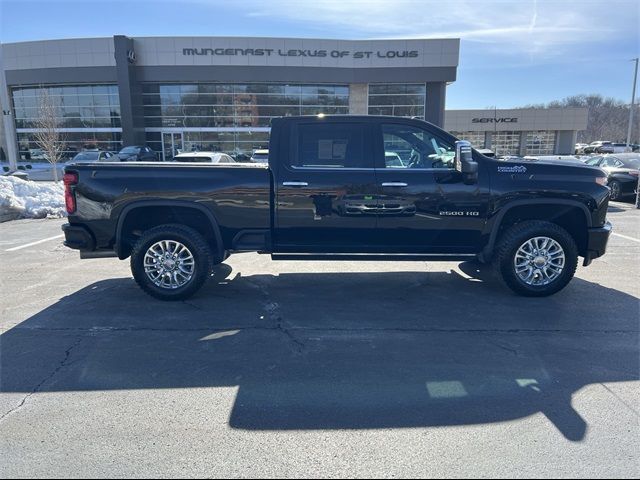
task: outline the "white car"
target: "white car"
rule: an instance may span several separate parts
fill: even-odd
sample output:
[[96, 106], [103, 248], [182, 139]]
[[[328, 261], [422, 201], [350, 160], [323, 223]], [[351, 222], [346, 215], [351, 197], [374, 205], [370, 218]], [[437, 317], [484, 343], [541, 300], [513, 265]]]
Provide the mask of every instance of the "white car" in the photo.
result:
[[236, 163], [236, 161], [230, 156], [224, 153], [216, 152], [184, 152], [186, 153], [181, 153], [173, 157], [173, 161], [178, 162], [206, 163], [221, 164]]

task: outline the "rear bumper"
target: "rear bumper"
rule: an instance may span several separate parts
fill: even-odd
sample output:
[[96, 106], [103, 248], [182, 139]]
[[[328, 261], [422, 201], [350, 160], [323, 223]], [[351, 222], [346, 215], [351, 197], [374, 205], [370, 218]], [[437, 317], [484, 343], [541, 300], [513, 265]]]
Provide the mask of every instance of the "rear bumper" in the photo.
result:
[[95, 250], [95, 241], [93, 236], [86, 227], [70, 225], [69, 223], [62, 225], [62, 230], [65, 236], [64, 245], [70, 248], [83, 251], [91, 251]]
[[589, 228], [588, 231], [587, 253], [584, 260], [583, 266], [588, 266], [593, 259], [600, 257], [605, 254], [609, 238], [612, 231], [612, 226], [610, 222], [606, 222], [604, 226], [597, 228]]

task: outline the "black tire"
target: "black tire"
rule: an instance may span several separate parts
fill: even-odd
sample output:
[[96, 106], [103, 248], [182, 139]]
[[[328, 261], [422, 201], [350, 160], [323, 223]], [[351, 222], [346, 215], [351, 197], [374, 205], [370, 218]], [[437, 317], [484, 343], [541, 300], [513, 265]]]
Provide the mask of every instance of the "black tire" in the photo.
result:
[[[175, 301], [184, 300], [190, 297], [198, 291], [206, 281], [213, 266], [211, 250], [204, 238], [193, 228], [177, 224], [166, 224], [151, 229], [145, 232], [136, 243], [132, 250], [130, 263], [132, 272], [135, 280], [142, 290], [155, 298], [166, 301]], [[193, 257], [194, 270], [190, 279], [182, 286], [172, 289], [156, 285], [145, 272], [144, 259], [147, 250], [156, 243], [163, 240], [173, 240], [181, 243], [188, 248]]]
[[610, 198], [610, 200], [614, 201], [618, 201], [622, 197], [621, 193], [622, 189], [622, 186], [619, 181], [613, 180], [609, 183], [609, 187], [611, 191]]
[[[578, 260], [578, 249], [572, 236], [563, 228], [550, 222], [531, 220], [514, 225], [504, 232], [499, 241], [494, 259], [496, 268], [506, 285], [517, 294], [530, 297], [542, 297], [552, 295], [563, 289], [572, 279], [576, 271]], [[548, 237], [558, 242], [564, 251], [565, 263], [559, 276], [546, 285], [531, 285], [522, 280], [516, 272], [514, 261], [516, 253], [523, 244], [532, 238], [541, 236]]]

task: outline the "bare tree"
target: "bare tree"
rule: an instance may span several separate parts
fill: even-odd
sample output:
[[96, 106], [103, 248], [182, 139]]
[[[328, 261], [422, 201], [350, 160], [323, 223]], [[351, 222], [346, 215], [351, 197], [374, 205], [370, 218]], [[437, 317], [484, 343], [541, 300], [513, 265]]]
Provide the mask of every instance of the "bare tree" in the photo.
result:
[[36, 130], [34, 134], [36, 143], [43, 152], [47, 160], [52, 166], [54, 181], [58, 181], [57, 165], [63, 156], [65, 140], [60, 130], [62, 124], [59, 109], [47, 89], [41, 89], [38, 99], [38, 117], [35, 122]]
[[[544, 104], [528, 105], [523, 108], [553, 108], [576, 107], [585, 107], [589, 110], [586, 130], [579, 132], [577, 142], [588, 143], [598, 140], [604, 140], [622, 143], [626, 141], [630, 105], [620, 100], [595, 94], [585, 95], [584, 94], [567, 97], [561, 100]], [[637, 103], [634, 107], [634, 124], [632, 130], [632, 143], [640, 142], [640, 119], [638, 115], [640, 107]]]

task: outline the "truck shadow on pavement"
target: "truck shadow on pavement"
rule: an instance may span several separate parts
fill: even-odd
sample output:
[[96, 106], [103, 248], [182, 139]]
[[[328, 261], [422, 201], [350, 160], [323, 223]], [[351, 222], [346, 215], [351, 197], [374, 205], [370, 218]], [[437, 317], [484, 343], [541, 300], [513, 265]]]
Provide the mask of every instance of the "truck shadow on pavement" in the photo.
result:
[[[576, 278], [567, 289], [554, 297], [535, 299], [517, 297], [498, 285], [480, 266], [463, 264], [460, 271], [438, 272], [287, 273], [243, 276], [222, 265], [214, 278], [195, 298], [183, 303], [162, 303], [144, 295], [129, 277], [100, 281], [68, 296], [1, 335], [1, 391], [31, 393], [215, 387], [237, 387], [237, 396], [229, 415], [230, 427], [249, 430], [362, 429], [463, 425], [503, 422], [543, 413], [568, 440], [581, 441], [589, 427], [572, 405], [572, 395], [587, 385], [638, 380], [638, 299], [628, 294]], [[224, 408], [212, 402], [209, 409]]]

